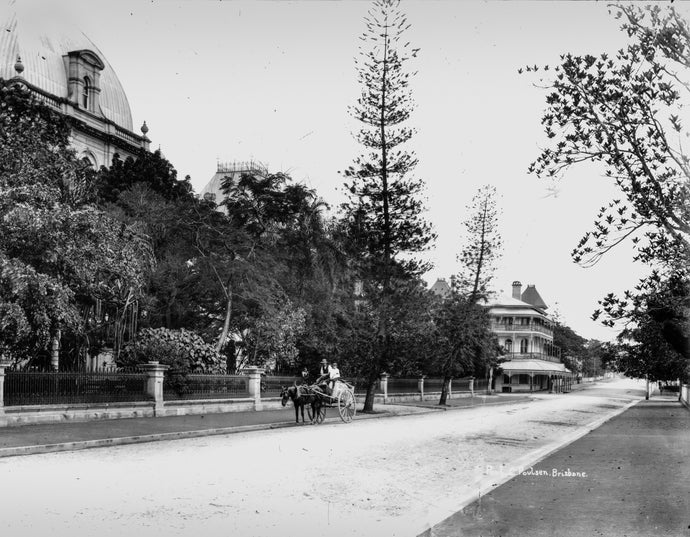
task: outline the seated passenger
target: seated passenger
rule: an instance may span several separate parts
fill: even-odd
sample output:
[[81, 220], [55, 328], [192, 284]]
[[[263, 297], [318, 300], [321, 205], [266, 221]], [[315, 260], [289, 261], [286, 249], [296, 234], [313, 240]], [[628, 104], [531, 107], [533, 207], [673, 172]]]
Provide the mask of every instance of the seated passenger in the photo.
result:
[[332, 394], [336, 379], [340, 379], [340, 372], [338, 368], [337, 363], [334, 361], [331, 366], [330, 365], [328, 369], [329, 379], [329, 385], [330, 393]]
[[308, 369], [305, 365], [301, 373], [302, 381], [303, 385], [309, 385], [309, 374]]

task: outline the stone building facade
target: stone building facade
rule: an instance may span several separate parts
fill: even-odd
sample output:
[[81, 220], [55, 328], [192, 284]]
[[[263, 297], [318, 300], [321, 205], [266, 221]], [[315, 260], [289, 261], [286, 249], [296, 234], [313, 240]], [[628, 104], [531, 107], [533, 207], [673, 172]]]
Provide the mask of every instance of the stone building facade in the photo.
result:
[[123, 159], [136, 156], [149, 149], [148, 128], [144, 121], [140, 134], [134, 133], [131, 110], [121, 83], [107, 60], [90, 39], [79, 30], [48, 21], [25, 21], [16, 9], [14, 1], [0, 7], [0, 78], [21, 84], [47, 105], [72, 119], [71, 143], [78, 155], [94, 167], [109, 166], [116, 152]]

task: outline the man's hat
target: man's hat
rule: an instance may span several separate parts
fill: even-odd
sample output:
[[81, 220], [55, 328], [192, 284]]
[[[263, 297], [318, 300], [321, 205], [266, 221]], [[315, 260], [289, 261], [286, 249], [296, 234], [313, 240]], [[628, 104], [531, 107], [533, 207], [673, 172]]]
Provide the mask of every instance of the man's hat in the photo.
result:
[[326, 359], [324, 359], [319, 363], [324, 364], [326, 364], [327, 366], [328, 362]]

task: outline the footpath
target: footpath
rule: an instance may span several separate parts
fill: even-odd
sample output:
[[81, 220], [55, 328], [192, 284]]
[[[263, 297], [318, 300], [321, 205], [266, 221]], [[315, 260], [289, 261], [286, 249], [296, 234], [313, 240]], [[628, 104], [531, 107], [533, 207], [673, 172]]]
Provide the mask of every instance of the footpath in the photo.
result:
[[[294, 407], [289, 402], [287, 407], [277, 410], [250, 411], [197, 415], [173, 416], [153, 418], [134, 418], [72, 422], [66, 421], [44, 424], [15, 426], [0, 428], [0, 457], [25, 455], [167, 440], [225, 434], [305, 425], [295, 423]], [[500, 395], [479, 395], [449, 400], [447, 407], [439, 407], [436, 401], [413, 402], [401, 404], [375, 405], [375, 413], [366, 414], [358, 413], [354, 420], [384, 418], [397, 416], [489, 405], [508, 404], [517, 400], [529, 400], [529, 395]], [[328, 409], [326, 421], [339, 421], [336, 409]]]
[[649, 401], [642, 401], [566, 447], [557, 451], [423, 533], [423, 537], [488, 536], [574, 537], [585, 536], [690, 536], [690, 410], [681, 405], [676, 394], [659, 396], [657, 391]]

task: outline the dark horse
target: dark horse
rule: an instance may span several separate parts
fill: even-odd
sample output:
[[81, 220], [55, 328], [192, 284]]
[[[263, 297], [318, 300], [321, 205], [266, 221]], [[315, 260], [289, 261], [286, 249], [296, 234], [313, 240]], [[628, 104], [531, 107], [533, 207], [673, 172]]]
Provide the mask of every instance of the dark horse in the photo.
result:
[[312, 418], [310, 423], [313, 424], [316, 418], [319, 414], [322, 403], [320, 395], [321, 393], [319, 389], [305, 386], [299, 386], [294, 385], [289, 387], [283, 387], [280, 394], [282, 406], [286, 406], [288, 399], [292, 399], [295, 409], [296, 422], [299, 423], [299, 413], [301, 409], [302, 422], [305, 423], [304, 412], [304, 407], [310, 403], [312, 410]]

